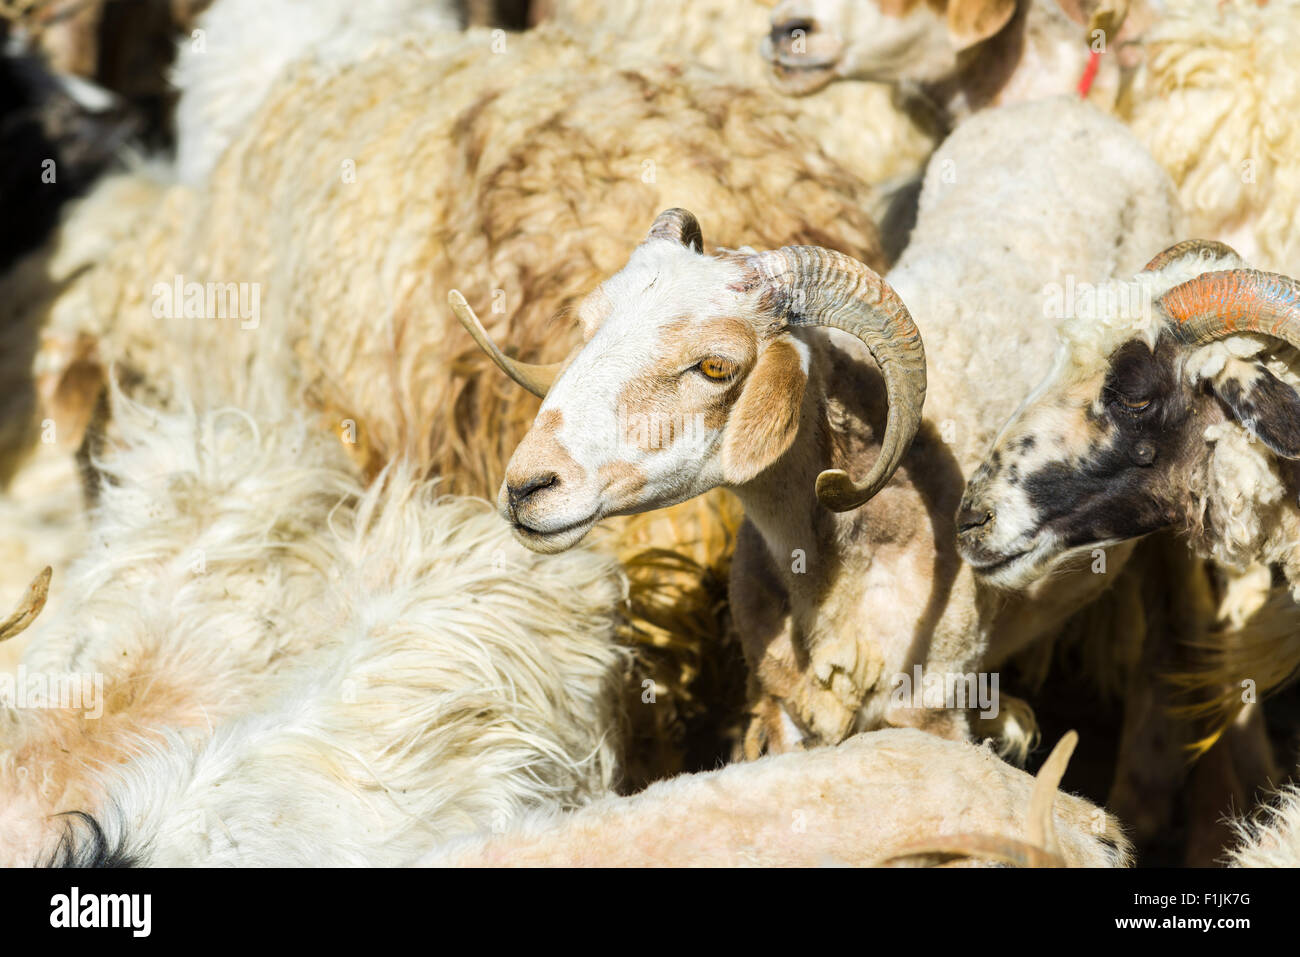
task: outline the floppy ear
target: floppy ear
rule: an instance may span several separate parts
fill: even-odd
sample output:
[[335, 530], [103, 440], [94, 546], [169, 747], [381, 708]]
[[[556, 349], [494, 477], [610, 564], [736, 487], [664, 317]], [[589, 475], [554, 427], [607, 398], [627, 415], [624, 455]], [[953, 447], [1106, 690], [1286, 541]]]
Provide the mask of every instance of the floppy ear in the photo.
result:
[[789, 341], [782, 339], [773, 342], [762, 352], [730, 414], [723, 437], [722, 464], [724, 479], [730, 484], [740, 484], [755, 478], [789, 449], [798, 431], [800, 410], [807, 377], [798, 351]]
[[1259, 362], [1238, 361], [1229, 363], [1228, 367], [1213, 380], [1213, 391], [1229, 410], [1235, 420], [1277, 455], [1289, 459], [1300, 459], [1300, 396], [1293, 387], [1279, 380]]
[[949, 0], [947, 15], [948, 30], [957, 50], [963, 50], [995, 35], [1009, 23], [1016, 10], [1016, 0]]

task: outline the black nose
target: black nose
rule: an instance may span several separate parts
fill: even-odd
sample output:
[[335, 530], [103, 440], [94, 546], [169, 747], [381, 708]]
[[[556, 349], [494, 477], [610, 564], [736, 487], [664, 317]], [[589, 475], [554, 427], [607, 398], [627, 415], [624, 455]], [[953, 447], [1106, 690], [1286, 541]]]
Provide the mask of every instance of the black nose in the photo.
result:
[[772, 44], [778, 45], [787, 40], [792, 40], [796, 31], [803, 31], [805, 37], [814, 31], [815, 25], [811, 20], [801, 19], [793, 19], [773, 26], [770, 34]]
[[520, 485], [513, 485], [507, 484], [507, 493], [510, 507], [512, 511], [540, 490], [558, 485], [559, 481], [558, 476], [554, 473], [548, 472], [532, 477]]
[[963, 533], [986, 524], [993, 519], [993, 512], [987, 509], [975, 508], [969, 505], [964, 505], [956, 517], [958, 532]]

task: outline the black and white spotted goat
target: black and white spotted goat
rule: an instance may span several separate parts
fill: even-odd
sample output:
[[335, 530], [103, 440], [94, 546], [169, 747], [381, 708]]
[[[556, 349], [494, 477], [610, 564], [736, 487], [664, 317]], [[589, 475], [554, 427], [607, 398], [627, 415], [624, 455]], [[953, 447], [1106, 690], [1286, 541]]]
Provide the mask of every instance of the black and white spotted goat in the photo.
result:
[[1091, 318], [1073, 318], [1062, 327], [1063, 342], [1050, 375], [1015, 413], [968, 484], [958, 519], [960, 552], [985, 581], [1012, 589], [1038, 578], [1068, 556], [1172, 527], [1186, 533], [1199, 553], [1231, 568], [1259, 562], [1279, 565], [1297, 598], [1300, 592], [1300, 282], [1281, 275], [1249, 269], [1227, 245], [1191, 239], [1162, 252], [1127, 286], [1116, 281], [1096, 287]]

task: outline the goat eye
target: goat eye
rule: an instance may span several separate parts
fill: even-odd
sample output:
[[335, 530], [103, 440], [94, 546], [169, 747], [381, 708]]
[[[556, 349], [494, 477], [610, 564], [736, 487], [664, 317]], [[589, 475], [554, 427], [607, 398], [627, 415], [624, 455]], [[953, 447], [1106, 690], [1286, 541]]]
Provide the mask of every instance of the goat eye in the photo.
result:
[[700, 372], [712, 381], [725, 381], [734, 377], [738, 369], [738, 364], [730, 360], [721, 357], [711, 356], [702, 360], [696, 365]]
[[1146, 411], [1152, 404], [1152, 397], [1138, 398], [1128, 395], [1114, 388], [1107, 388], [1106, 391], [1108, 400], [1111, 405], [1118, 408], [1120, 412], [1131, 415], [1137, 415]]

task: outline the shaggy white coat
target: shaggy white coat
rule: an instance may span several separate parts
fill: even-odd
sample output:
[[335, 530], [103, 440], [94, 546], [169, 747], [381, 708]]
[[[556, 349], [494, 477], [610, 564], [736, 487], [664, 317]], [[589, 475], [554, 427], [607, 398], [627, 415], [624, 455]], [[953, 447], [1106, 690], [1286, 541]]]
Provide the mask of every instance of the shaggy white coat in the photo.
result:
[[98, 853], [85, 823], [49, 815], [78, 809], [94, 816], [118, 856], [148, 864], [392, 864], [445, 837], [508, 820], [529, 809], [574, 807], [607, 792], [618, 770], [617, 694], [625, 656], [612, 639], [623, 586], [613, 562], [583, 550], [545, 560], [517, 546], [485, 502], [442, 497], [399, 462], [364, 489], [333, 439], [296, 421], [258, 422], [240, 411], [158, 413], [116, 395], [121, 445], [100, 462], [105, 480], [88, 550], [69, 573], [68, 600], [23, 661], [29, 671], [98, 673], [104, 677], [104, 715], [97, 720], [69, 711], [7, 708], [0, 718], [0, 845], [7, 863], [29, 863], [50, 854], [64, 825], [70, 828], [66, 859], [84, 862]]

